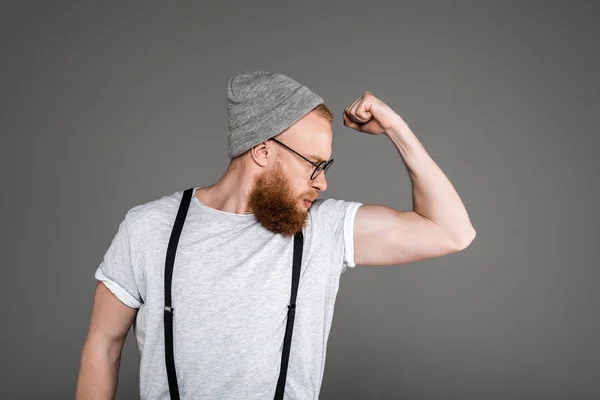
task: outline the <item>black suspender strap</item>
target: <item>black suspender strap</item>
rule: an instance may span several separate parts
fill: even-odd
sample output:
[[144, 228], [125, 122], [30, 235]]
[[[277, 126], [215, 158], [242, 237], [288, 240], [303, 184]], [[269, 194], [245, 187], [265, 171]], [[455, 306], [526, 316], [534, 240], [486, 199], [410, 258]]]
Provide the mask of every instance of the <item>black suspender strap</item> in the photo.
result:
[[[164, 295], [165, 299], [164, 314], [164, 325], [166, 368], [171, 399], [176, 400], [180, 399], [174, 361], [173, 340], [173, 318], [174, 310], [172, 306], [171, 289], [173, 271], [175, 256], [179, 240], [191, 200], [194, 188], [190, 188], [184, 191], [178, 212], [175, 221], [168, 246], [165, 267]], [[303, 234], [300, 230], [294, 237], [293, 267], [292, 274], [292, 286], [283, 347], [280, 372], [276, 388], [275, 400], [283, 400], [291, 345], [296, 306], [296, 300], [300, 275], [303, 247]]]
[[175, 221], [168, 245], [165, 267], [164, 296], [165, 303], [164, 310], [164, 328], [166, 365], [170, 395], [171, 399], [180, 400], [177, 380], [174, 360], [173, 339], [173, 316], [174, 310], [172, 306], [171, 289], [173, 271], [175, 256], [179, 240], [188, 210], [192, 195], [193, 187], [184, 191], [178, 212]]
[[287, 372], [292, 336], [296, 307], [296, 300], [300, 275], [303, 246], [303, 235], [301, 230], [295, 234], [294, 241], [293, 266], [292, 277], [292, 285], [290, 301], [290, 305], [288, 305], [288, 312], [284, 344], [282, 352], [282, 356], [280, 374], [277, 384], [275, 396], [275, 400], [282, 400], [286, 381]]

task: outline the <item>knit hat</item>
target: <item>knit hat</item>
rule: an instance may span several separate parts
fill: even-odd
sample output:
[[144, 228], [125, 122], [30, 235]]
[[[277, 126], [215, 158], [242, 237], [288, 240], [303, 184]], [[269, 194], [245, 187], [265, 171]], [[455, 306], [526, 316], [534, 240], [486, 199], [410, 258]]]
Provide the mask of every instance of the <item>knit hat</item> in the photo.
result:
[[291, 78], [282, 74], [262, 71], [252, 72], [244, 72], [234, 76], [229, 80], [228, 87], [227, 102], [229, 126], [228, 139], [229, 150], [228, 157], [233, 158], [243, 153], [262, 142], [281, 133], [299, 120], [317, 106], [324, 102], [322, 98]]

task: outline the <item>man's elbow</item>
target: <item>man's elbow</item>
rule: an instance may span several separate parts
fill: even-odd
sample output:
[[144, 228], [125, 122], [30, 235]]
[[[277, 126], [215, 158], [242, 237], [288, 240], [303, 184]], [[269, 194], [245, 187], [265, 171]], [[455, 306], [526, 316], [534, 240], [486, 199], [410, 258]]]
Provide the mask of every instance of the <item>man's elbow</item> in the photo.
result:
[[114, 398], [116, 391], [121, 355], [122, 343], [119, 341], [107, 341], [97, 337], [87, 337], [82, 350], [80, 361], [80, 365], [76, 382], [75, 395], [75, 400], [82, 400], [102, 398]]
[[467, 232], [465, 233], [460, 235], [459, 237], [454, 240], [455, 251], [461, 251], [467, 248], [472, 243], [476, 236], [476, 232], [474, 228], [472, 228]]

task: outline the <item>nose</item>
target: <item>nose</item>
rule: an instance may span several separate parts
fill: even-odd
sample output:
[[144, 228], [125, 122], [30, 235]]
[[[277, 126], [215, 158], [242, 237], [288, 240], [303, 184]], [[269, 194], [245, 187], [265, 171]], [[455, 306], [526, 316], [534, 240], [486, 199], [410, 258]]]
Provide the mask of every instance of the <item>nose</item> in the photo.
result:
[[315, 179], [311, 181], [312, 187], [316, 189], [320, 192], [326, 191], [327, 187], [327, 183], [325, 174], [322, 171]]

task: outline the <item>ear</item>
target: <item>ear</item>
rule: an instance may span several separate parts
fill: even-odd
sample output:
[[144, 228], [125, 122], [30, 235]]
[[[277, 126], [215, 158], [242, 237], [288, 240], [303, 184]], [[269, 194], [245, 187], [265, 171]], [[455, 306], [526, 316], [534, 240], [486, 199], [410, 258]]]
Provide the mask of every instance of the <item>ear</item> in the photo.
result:
[[269, 163], [274, 161], [276, 158], [276, 151], [273, 145], [270, 141], [264, 141], [250, 149], [250, 155], [256, 164], [262, 167], [266, 167]]

